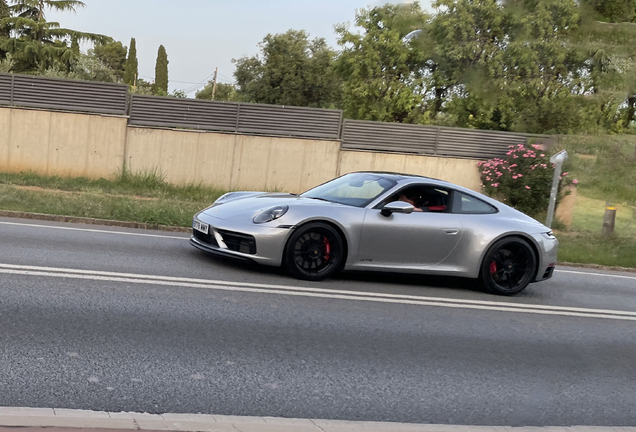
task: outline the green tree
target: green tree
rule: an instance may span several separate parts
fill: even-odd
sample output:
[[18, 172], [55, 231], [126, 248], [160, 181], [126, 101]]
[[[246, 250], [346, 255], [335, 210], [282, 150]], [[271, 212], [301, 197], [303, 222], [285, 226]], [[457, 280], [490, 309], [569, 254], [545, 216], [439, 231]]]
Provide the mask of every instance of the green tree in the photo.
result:
[[127, 49], [120, 41], [114, 41], [103, 44], [96, 44], [92, 52], [95, 56], [112, 70], [118, 78], [119, 80], [123, 80], [125, 69]]
[[421, 50], [415, 49], [402, 39], [411, 31], [425, 26], [429, 16], [422, 11], [418, 3], [407, 5], [387, 5], [380, 7], [362, 9], [356, 12], [355, 28], [352, 32], [347, 24], [336, 25], [338, 44], [343, 48], [338, 60], [337, 69], [343, 81], [343, 109], [347, 117], [357, 119], [399, 122], [418, 122], [426, 90], [424, 83], [426, 54]]
[[155, 94], [164, 96], [168, 94], [168, 87], [169, 83], [168, 74], [168, 65], [169, 63], [166, 51], [164, 46], [160, 45], [156, 62], [155, 73], [155, 77], [154, 90]]
[[124, 82], [129, 85], [134, 86], [137, 79], [138, 82], [138, 63], [136, 46], [136, 42], [135, 38], [131, 38], [129, 51], [128, 52], [128, 57], [125, 65]]
[[505, 49], [509, 41], [513, 22], [513, 16], [496, 0], [438, 0], [434, 4], [438, 11], [421, 38], [415, 41], [428, 54], [427, 65], [428, 110], [431, 118], [436, 119], [439, 113], [451, 116], [459, 126], [506, 130], [510, 129], [512, 120], [508, 111], [502, 109], [503, 87], [505, 87], [503, 62]]
[[636, 0], [586, 0], [584, 3], [590, 6], [598, 15], [601, 20], [615, 23], [622, 22], [633, 22], [636, 17]]
[[[238, 97], [235, 86], [231, 84], [219, 83], [217, 82], [216, 86], [216, 90], [214, 100], [221, 101], [237, 101]], [[212, 94], [214, 85], [213, 81], [209, 81], [207, 85], [202, 89], [196, 93], [195, 98], [198, 99], [212, 100]]]
[[332, 67], [335, 55], [334, 51], [327, 46], [326, 42], [322, 37], [311, 40], [305, 31], [290, 30], [283, 34], [267, 35], [260, 44], [260, 54], [253, 57], [243, 57], [234, 61], [236, 65], [235, 73], [237, 92], [240, 99], [247, 102], [314, 107], [332, 107], [339, 100], [339, 82]]
[[44, 12], [48, 9], [54, 9], [60, 11], [74, 11], [79, 7], [83, 7], [84, 3], [79, 1], [43, 0], [13, 0], [9, 8], [11, 16], [0, 19], [0, 26], [3, 30], [0, 34], [0, 49], [7, 52], [11, 53], [15, 62], [14, 71], [19, 72], [31, 72], [57, 64], [61, 64], [67, 67], [78, 56], [77, 49], [68, 46], [68, 41], [74, 41], [78, 43], [83, 41], [102, 42], [109, 40], [107, 36], [61, 28], [59, 23], [46, 21]]
[[38, 75], [51, 77], [72, 79], [107, 82], [119, 82], [119, 79], [113, 70], [92, 54], [86, 54], [80, 53], [77, 59], [76, 58], [69, 68], [62, 68], [58, 65], [52, 66], [44, 70], [38, 71]]

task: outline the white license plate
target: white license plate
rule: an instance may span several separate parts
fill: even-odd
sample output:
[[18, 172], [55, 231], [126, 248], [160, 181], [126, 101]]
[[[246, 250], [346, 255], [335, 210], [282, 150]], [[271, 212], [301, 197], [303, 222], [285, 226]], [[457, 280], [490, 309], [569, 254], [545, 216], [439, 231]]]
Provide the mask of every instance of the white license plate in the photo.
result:
[[203, 233], [208, 234], [209, 232], [209, 225], [196, 220], [194, 220], [193, 223], [193, 227], [194, 229]]

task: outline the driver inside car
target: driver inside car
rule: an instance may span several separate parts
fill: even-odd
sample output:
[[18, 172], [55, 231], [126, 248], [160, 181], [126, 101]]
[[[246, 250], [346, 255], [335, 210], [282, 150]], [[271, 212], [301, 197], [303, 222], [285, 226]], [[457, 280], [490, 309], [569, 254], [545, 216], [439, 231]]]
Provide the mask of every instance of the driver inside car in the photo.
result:
[[420, 200], [416, 193], [407, 191], [405, 191], [401, 193], [400, 194], [399, 198], [395, 201], [400, 201], [405, 202], [410, 204], [414, 206], [414, 211], [418, 212], [422, 212], [424, 211], [417, 202]]

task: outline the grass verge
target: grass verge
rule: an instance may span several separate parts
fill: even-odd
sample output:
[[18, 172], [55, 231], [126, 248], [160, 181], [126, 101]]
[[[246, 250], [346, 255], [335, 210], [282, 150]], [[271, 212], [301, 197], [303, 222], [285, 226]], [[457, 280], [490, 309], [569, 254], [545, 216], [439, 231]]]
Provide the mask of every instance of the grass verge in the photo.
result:
[[604, 239], [598, 235], [586, 233], [558, 233], [557, 236], [560, 242], [559, 255], [559, 261], [563, 262], [583, 264], [596, 264], [606, 266], [614, 266], [630, 268], [636, 268], [636, 239], [613, 237], [608, 239]]
[[172, 226], [190, 226], [193, 215], [210, 204], [226, 191], [199, 185], [176, 186], [165, 182], [161, 176], [156, 173], [149, 173], [133, 175], [129, 174], [110, 179], [93, 180], [84, 178], [47, 177], [31, 173], [0, 173], [0, 210], [28, 212], [94, 218]]

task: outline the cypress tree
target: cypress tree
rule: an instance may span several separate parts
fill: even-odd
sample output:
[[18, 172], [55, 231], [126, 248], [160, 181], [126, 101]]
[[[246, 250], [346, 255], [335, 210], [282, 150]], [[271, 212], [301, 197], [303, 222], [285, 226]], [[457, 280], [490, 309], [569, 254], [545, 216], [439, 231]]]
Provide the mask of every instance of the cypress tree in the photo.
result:
[[71, 45], [71, 49], [76, 57], [79, 57], [80, 55], [80, 47], [79, 42], [77, 37], [73, 37], [72, 40]]
[[169, 63], [166, 51], [164, 46], [160, 45], [157, 58], [155, 72], [155, 76], [154, 93], [161, 95], [168, 95], [168, 86], [169, 82], [168, 75], [168, 65]]
[[131, 38], [130, 47], [126, 64], [125, 68], [124, 81], [126, 84], [133, 85], [135, 84], [135, 79], [138, 73], [138, 62], [136, 48], [136, 40], [133, 38]]

